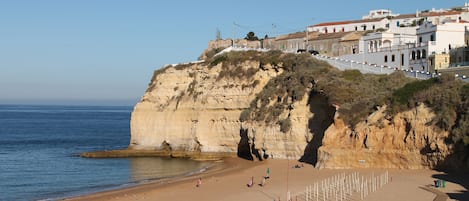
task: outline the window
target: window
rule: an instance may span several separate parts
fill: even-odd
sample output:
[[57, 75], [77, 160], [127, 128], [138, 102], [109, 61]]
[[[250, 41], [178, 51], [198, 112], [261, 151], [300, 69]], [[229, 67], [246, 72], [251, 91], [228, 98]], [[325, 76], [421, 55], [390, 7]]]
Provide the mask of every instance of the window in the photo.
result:
[[422, 37], [419, 37], [419, 43], [422, 43]]
[[375, 25], [374, 26], [373, 24], [372, 29], [375, 30]]
[[363, 25], [363, 30], [366, 31], [367, 29], [366, 30], [367, 26], [365, 25]]
[[412, 60], [415, 60], [416, 56], [416, 52], [414, 51], [412, 51], [411, 56]]
[[336, 32], [336, 28], [333, 28], [333, 32], [335, 33]]
[[356, 25], [355, 27], [355, 31], [358, 31], [358, 27]]
[[401, 54], [401, 66], [404, 66], [404, 54]]
[[395, 62], [395, 57], [394, 53], [391, 57], [391, 61], [394, 62]]
[[427, 58], [426, 51], [427, 50], [422, 50], [422, 57], [423, 59]]
[[386, 64], [388, 60], [388, 56], [386, 54], [384, 57], [384, 61]]
[[420, 50], [417, 50], [416, 55], [417, 59], [421, 59], [421, 54]]
[[345, 32], [345, 28], [343, 26], [341, 30], [343, 32]]
[[430, 36], [430, 41], [435, 41], [434, 36], [432, 33]]

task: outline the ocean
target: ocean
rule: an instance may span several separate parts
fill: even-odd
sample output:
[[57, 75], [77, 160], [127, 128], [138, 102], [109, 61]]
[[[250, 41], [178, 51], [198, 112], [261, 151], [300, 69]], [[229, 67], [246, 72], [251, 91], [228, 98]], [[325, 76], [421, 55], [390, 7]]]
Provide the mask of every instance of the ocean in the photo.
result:
[[108, 159], [92, 159], [79, 157], [79, 153], [88, 151], [120, 149], [126, 148], [130, 139], [130, 117], [133, 107], [121, 106], [39, 106], [17, 105], [0, 105], [0, 200], [53, 200], [107, 190], [116, 189], [169, 177], [188, 175], [202, 171], [208, 167], [211, 163], [180, 159], [151, 157]]

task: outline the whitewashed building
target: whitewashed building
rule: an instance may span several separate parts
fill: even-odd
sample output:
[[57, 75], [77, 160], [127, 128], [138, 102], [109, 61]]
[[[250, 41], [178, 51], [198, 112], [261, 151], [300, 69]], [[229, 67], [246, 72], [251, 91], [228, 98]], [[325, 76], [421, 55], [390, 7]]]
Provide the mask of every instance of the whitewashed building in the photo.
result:
[[402, 27], [415, 27], [421, 24], [426, 21], [435, 24], [442, 24], [453, 21], [458, 20], [469, 20], [469, 12], [465, 11], [455, 10], [433, 10], [429, 11], [420, 12], [422, 11], [417, 11], [413, 14], [408, 14], [398, 15], [393, 17], [389, 19], [389, 28]]
[[435, 24], [443, 24], [448, 22], [452, 22], [456, 20], [462, 20], [469, 21], [469, 4], [468, 4], [455, 10], [442, 9], [438, 10], [435, 9], [423, 11], [417, 11], [412, 14], [393, 14], [391, 10], [382, 9], [378, 10], [371, 10], [367, 16], [363, 16], [361, 20], [338, 21], [334, 22], [327, 22], [314, 25], [307, 27], [308, 32], [316, 31], [322, 33], [351, 32], [349, 31], [367, 31], [381, 29], [390, 29], [402, 27], [412, 27], [416, 28], [425, 21], [429, 21]]
[[425, 22], [416, 29], [409, 27], [394, 28], [384, 32], [371, 33], [361, 38], [359, 43], [360, 55], [351, 55], [343, 56], [347, 59], [365, 63], [385, 66], [398, 69], [403, 69], [423, 71], [434, 71], [436, 59], [445, 57], [438, 56], [436, 57], [433, 55], [447, 55], [450, 49], [465, 46], [466, 44], [466, 37], [469, 24], [463, 21], [451, 22], [435, 25], [430, 22]]
[[348, 21], [330, 22], [322, 23], [314, 25], [308, 27], [307, 30], [311, 32], [330, 33], [344, 32], [361, 31], [365, 31], [381, 29], [387, 29], [387, 25], [389, 24], [389, 20], [386, 18], [372, 18], [374, 19], [352, 20]]
[[363, 16], [362, 18], [363, 20], [370, 19], [378, 19], [390, 17], [394, 17], [400, 15], [398, 14], [392, 14], [392, 11], [390, 10], [384, 9], [381, 9], [377, 10], [371, 10], [368, 15]]

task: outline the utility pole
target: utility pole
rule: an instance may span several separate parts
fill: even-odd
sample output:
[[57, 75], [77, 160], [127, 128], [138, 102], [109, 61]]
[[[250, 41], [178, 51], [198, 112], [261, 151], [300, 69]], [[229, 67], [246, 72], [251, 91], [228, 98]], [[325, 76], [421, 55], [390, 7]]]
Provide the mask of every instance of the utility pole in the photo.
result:
[[275, 34], [276, 36], [275, 31], [276, 25], [273, 23], [272, 24], [272, 33], [273, 37], [276, 37]]
[[237, 25], [234, 21], [233, 23], [233, 39], [232, 46], [235, 47], [236, 35], [236, 27]]

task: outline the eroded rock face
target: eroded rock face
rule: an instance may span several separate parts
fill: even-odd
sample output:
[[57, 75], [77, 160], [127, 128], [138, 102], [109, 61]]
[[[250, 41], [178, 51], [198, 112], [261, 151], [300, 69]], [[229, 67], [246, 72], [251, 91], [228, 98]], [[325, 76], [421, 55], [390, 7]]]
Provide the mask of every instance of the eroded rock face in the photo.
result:
[[[280, 115], [279, 119], [288, 117], [291, 121], [291, 128], [287, 133], [282, 132], [279, 125], [275, 123], [255, 122], [240, 122], [240, 112], [250, 107], [257, 93], [261, 91], [270, 79], [282, 73], [282, 68], [265, 65], [261, 67], [259, 62], [248, 61], [236, 66], [224, 66], [220, 64], [211, 68], [202, 63], [190, 65], [185, 67], [169, 67], [155, 76], [147, 91], [140, 102], [135, 106], [131, 119], [131, 138], [130, 149], [156, 150], [197, 152], [232, 152], [243, 158], [261, 160], [269, 157], [299, 159], [305, 155], [305, 149], [312, 140], [314, 128], [310, 128], [312, 119], [320, 119], [321, 112], [316, 117], [312, 111], [310, 102], [316, 107], [315, 112], [321, 111], [324, 105], [328, 102], [324, 100], [319, 104], [306, 94], [303, 99], [292, 103], [289, 110], [285, 111]], [[236, 72], [235, 68], [240, 68], [246, 72], [256, 72], [249, 77], [223, 76], [231, 68], [230, 72]]]
[[272, 77], [279, 73], [267, 65], [261, 70], [258, 62], [245, 62], [237, 66], [230, 66], [246, 71], [256, 72], [249, 77], [221, 76], [226, 68], [221, 64], [211, 67], [202, 63], [194, 64], [184, 67], [167, 67], [163, 73], [156, 75], [142, 99], [135, 107], [131, 117], [131, 142], [129, 148], [134, 149], [181, 150], [191, 152], [237, 152], [240, 135], [241, 123], [239, 119], [241, 111], [247, 108], [256, 95]]
[[440, 164], [450, 153], [452, 148], [444, 143], [449, 134], [429, 124], [434, 117], [433, 111], [423, 105], [411, 110], [397, 114], [391, 119], [385, 118], [385, 107], [381, 108], [369, 116], [366, 121], [359, 123], [352, 129], [343, 122], [335, 108], [328, 103], [327, 97], [314, 91], [312, 87], [306, 90], [306, 95], [300, 100], [291, 101], [289, 108], [281, 113], [278, 119], [284, 119], [288, 117], [291, 121], [291, 129], [287, 132], [282, 132], [279, 124], [253, 121], [241, 122], [240, 117], [242, 111], [249, 108], [256, 96], [271, 79], [283, 72], [278, 66], [262, 65], [255, 61], [246, 61], [239, 64], [228, 66], [222, 63], [211, 67], [204, 63], [168, 67], [162, 72], [155, 75], [147, 91], [132, 112], [131, 123], [131, 141], [128, 149], [147, 150], [159, 150], [204, 153], [233, 153], [246, 159], [285, 158], [303, 161], [315, 165], [319, 168], [348, 168], [361, 167], [418, 169], [423, 168], [433, 168]]
[[359, 167], [392, 168], [419, 169], [424, 168], [434, 168], [442, 162], [450, 153], [450, 148], [444, 141], [448, 137], [448, 133], [430, 125], [435, 113], [422, 104], [414, 109], [404, 112], [398, 114], [389, 120], [385, 118], [385, 108], [383, 107], [369, 116], [367, 120], [358, 124], [354, 130], [350, 129], [338, 116], [335, 117], [334, 124], [329, 127], [323, 140], [323, 146], [319, 148], [317, 168], [350, 168]]

